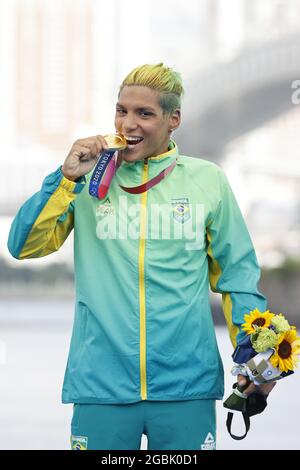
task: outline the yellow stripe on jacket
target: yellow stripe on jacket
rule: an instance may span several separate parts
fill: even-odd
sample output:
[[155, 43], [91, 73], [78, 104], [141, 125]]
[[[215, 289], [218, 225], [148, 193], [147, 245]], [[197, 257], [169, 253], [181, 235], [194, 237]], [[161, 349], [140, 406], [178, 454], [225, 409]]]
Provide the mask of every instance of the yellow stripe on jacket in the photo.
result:
[[[75, 184], [63, 177], [59, 186], [49, 199], [35, 221], [19, 255], [19, 259], [32, 258], [37, 258], [45, 256], [58, 250], [64, 242], [73, 228], [74, 224], [74, 219], [73, 212], [69, 207], [71, 202], [76, 198], [76, 194], [71, 192]], [[64, 217], [60, 216], [64, 213]]]

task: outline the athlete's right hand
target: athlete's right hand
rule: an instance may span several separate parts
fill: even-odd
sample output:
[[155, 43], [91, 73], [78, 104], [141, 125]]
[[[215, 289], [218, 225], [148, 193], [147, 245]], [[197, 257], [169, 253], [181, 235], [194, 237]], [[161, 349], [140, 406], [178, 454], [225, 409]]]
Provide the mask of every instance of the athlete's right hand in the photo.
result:
[[98, 157], [99, 153], [103, 151], [108, 149], [108, 145], [103, 136], [99, 135], [86, 138], [75, 141], [70, 151], [63, 164], [61, 169], [64, 176], [68, 179], [74, 181], [81, 176], [86, 174], [90, 172], [96, 164]]

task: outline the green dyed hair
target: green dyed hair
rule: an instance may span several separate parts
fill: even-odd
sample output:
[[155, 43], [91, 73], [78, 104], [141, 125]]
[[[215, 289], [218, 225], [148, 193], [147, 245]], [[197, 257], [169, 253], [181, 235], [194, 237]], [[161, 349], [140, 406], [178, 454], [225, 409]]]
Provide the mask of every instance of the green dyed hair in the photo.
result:
[[179, 73], [161, 63], [155, 65], [147, 64], [134, 68], [123, 81], [119, 90], [119, 97], [122, 90], [125, 86], [145, 86], [157, 91], [160, 93], [159, 102], [164, 114], [172, 114], [176, 109], [181, 108], [181, 99], [184, 93], [181, 77]]

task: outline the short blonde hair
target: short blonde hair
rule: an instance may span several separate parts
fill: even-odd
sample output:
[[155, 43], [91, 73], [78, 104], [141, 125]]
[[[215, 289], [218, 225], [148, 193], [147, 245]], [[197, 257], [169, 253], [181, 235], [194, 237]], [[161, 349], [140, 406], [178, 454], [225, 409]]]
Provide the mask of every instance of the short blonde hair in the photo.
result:
[[159, 103], [162, 108], [164, 113], [170, 114], [175, 111], [175, 109], [181, 108], [181, 99], [184, 93], [181, 76], [179, 73], [161, 63], [155, 65], [147, 64], [135, 68], [126, 76], [121, 85], [119, 91], [119, 97], [122, 90], [125, 86], [146, 86], [161, 93], [159, 99]]

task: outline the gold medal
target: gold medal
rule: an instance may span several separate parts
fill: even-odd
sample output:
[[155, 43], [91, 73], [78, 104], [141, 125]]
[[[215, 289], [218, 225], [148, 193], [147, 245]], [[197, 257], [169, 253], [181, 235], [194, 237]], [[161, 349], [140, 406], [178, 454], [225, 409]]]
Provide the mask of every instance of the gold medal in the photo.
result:
[[122, 134], [118, 133], [119, 134], [113, 134], [105, 135], [104, 137], [108, 145], [110, 150], [122, 150], [126, 148], [127, 147], [127, 143], [125, 138]]

